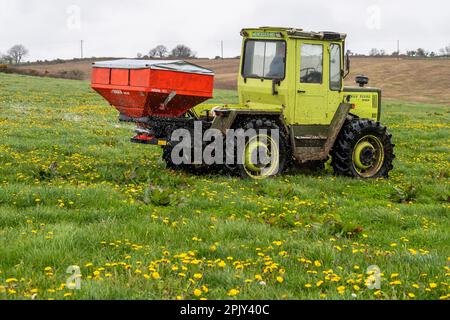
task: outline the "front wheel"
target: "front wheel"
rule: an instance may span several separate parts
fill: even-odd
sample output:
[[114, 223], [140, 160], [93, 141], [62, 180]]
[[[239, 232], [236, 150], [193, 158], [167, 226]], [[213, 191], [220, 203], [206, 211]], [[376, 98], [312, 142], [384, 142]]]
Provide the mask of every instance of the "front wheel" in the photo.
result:
[[389, 173], [393, 168], [392, 162], [395, 158], [394, 151], [394, 146], [392, 143], [392, 136], [388, 133], [387, 129], [380, 124], [371, 120], [363, 119], [357, 119], [348, 122], [342, 130], [336, 142], [332, 152], [332, 165], [336, 174], [346, 176], [366, 179], [367, 178], [388, 178]]

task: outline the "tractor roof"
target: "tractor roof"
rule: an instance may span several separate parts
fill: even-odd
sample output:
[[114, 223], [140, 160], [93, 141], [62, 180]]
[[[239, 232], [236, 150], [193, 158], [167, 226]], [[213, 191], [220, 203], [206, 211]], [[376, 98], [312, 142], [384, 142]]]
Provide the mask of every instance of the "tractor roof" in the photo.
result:
[[285, 36], [293, 38], [298, 38], [311, 39], [336, 41], [337, 40], [346, 40], [347, 35], [343, 33], [324, 31], [321, 32], [305, 31], [303, 29], [282, 27], [268, 27], [252, 28], [246, 28], [241, 31], [241, 35], [246, 37], [250, 36], [255, 37], [269, 37], [282, 38]]

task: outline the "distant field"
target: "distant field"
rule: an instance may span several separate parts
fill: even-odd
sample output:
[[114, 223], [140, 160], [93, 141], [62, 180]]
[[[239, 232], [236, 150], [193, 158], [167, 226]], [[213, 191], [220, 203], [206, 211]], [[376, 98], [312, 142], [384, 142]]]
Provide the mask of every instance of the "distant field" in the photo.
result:
[[[364, 74], [370, 77], [370, 85], [382, 88], [384, 97], [391, 100], [398, 100], [414, 102], [443, 104], [450, 105], [450, 59], [410, 59], [398, 60], [391, 58], [353, 58], [352, 63], [352, 72], [347, 81], [347, 85], [354, 85], [354, 77], [359, 74]], [[239, 65], [239, 59], [212, 60], [200, 59], [192, 62], [216, 71], [216, 88], [236, 90], [237, 76]], [[85, 78], [89, 80], [92, 60], [86, 60], [79, 62], [70, 62], [53, 65], [38, 65], [26, 66], [22, 68], [30, 68], [39, 72], [57, 73], [61, 71], [81, 70], [85, 74]]]
[[[0, 74], [0, 299], [350, 299], [449, 299], [450, 223], [450, 115], [448, 106], [423, 104], [384, 102], [384, 121], [393, 135], [397, 157], [390, 180], [364, 181], [333, 176], [331, 168], [319, 173], [297, 172], [258, 182], [220, 175], [195, 176], [167, 170], [161, 159], [161, 149], [128, 143], [134, 127], [118, 123], [118, 113], [89, 88], [89, 82]], [[68, 266], [80, 266], [81, 290], [70, 290], [66, 287]], [[380, 269], [381, 286], [379, 290], [367, 287], [373, 265]], [[234, 91], [217, 90], [215, 102], [235, 102], [237, 98]], [[169, 198], [168, 202], [155, 189]]]

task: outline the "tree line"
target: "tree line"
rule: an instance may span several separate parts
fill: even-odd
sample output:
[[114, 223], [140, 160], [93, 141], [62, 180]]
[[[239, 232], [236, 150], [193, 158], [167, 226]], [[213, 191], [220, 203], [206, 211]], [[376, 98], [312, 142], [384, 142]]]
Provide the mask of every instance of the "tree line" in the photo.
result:
[[138, 53], [137, 56], [138, 59], [153, 59], [176, 58], [186, 59], [191, 58], [196, 58], [196, 53], [189, 47], [182, 44], [177, 45], [177, 46], [170, 50], [164, 45], [159, 45], [150, 50], [147, 54]]
[[[443, 48], [442, 48], [437, 52], [432, 51], [430, 52], [423, 48], [419, 48], [415, 50], [407, 50], [406, 52], [406, 56], [409, 57], [431, 58], [436, 57], [450, 57], [450, 45], [447, 46]], [[372, 48], [369, 52], [369, 56], [376, 57], [390, 56], [394, 56], [395, 57], [400, 55], [401, 54], [397, 51], [392, 52], [394, 53], [389, 54], [388, 55], [384, 49], [382, 49]]]

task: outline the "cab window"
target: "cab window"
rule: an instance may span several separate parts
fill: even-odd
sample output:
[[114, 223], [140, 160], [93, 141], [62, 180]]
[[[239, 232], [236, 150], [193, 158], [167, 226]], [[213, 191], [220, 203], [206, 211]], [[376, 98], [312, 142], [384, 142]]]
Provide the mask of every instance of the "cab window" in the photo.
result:
[[300, 79], [300, 83], [321, 84], [323, 80], [323, 46], [314, 44], [303, 44], [301, 47], [301, 56]]
[[341, 49], [340, 45], [336, 44], [331, 44], [330, 47], [330, 89], [336, 91], [342, 90], [341, 89], [342, 84], [341, 75]]
[[244, 60], [242, 75], [245, 78], [277, 79], [285, 79], [286, 52], [286, 43], [283, 41], [272, 41], [248, 40], [245, 45]]

